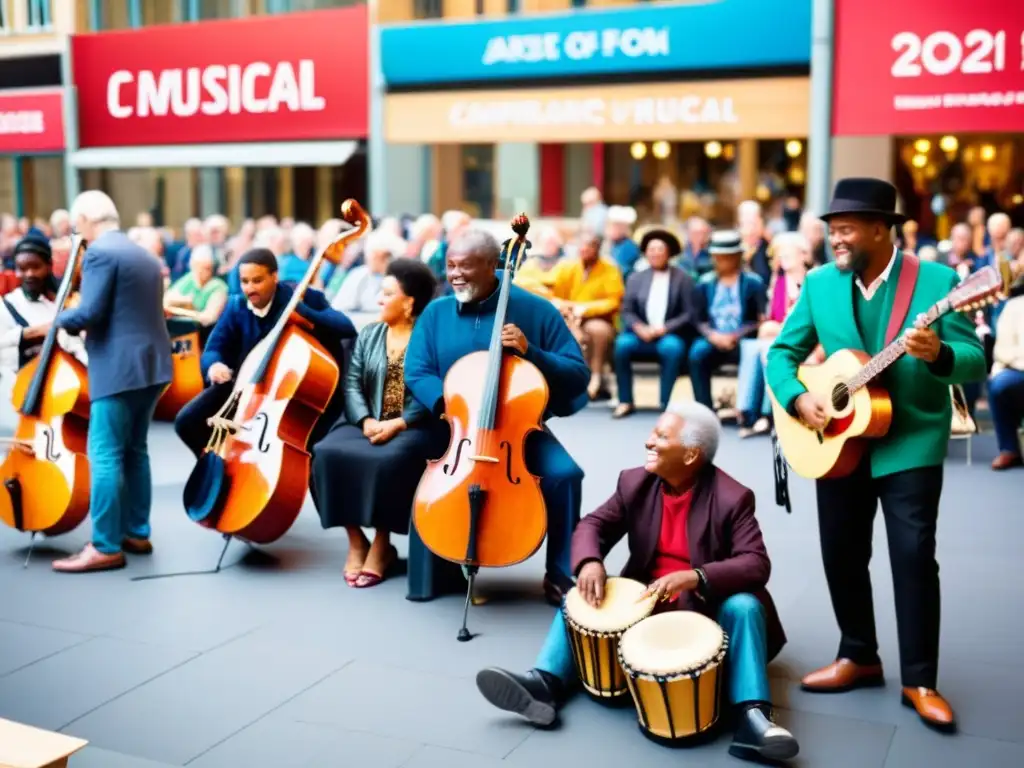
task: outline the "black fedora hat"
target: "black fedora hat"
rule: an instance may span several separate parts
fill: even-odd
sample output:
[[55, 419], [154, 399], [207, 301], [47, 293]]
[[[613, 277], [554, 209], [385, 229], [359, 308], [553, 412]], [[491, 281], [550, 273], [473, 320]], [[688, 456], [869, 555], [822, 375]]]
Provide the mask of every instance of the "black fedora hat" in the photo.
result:
[[849, 178], [839, 180], [836, 184], [828, 212], [819, 217], [826, 222], [837, 216], [861, 216], [882, 218], [892, 226], [897, 226], [907, 221], [907, 216], [896, 212], [897, 190], [892, 184], [876, 178]]
[[648, 245], [652, 240], [659, 240], [666, 244], [669, 251], [669, 258], [673, 258], [682, 252], [682, 246], [678, 237], [670, 231], [660, 228], [656, 228], [647, 231], [640, 240], [639, 246], [641, 253], [645, 252]]

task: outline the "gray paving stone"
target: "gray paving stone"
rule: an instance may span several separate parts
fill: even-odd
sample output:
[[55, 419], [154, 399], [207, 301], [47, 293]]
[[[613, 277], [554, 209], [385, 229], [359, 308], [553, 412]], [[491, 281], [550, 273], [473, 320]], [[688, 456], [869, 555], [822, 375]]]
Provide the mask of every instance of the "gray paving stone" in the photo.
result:
[[[233, 544], [220, 574], [131, 582], [131, 576], [213, 568], [222, 545], [218, 537], [185, 519], [179, 497], [192, 463], [168, 425], [156, 425], [151, 438], [156, 478], [153, 557], [132, 558], [126, 571], [80, 576], [53, 574], [48, 561], [76, 549], [89, 538], [88, 522], [70, 535], [43, 541], [29, 569], [21, 569], [27, 538], [0, 527], [0, 716], [75, 734], [91, 740], [71, 768], [163, 768], [188, 764], [200, 768], [461, 768], [545, 768], [558, 765], [621, 766], [741, 765], [727, 754], [729, 735], [701, 748], [665, 749], [640, 736], [631, 710], [609, 710], [579, 696], [565, 709], [562, 729], [545, 733], [487, 706], [472, 681], [480, 667], [496, 665], [518, 670], [531, 666], [554, 612], [540, 598], [544, 551], [517, 568], [484, 572], [478, 584], [490, 602], [472, 609], [471, 628], [480, 635], [467, 645], [455, 641], [463, 601], [457, 596], [421, 605], [406, 601], [404, 580], [396, 577], [371, 590], [349, 590], [340, 577], [347, 544], [343, 531], [323, 531], [310, 503], [287, 536], [255, 555]], [[938, 543], [944, 598], [940, 688], [953, 700], [963, 731], [952, 738], [929, 731], [899, 702], [898, 654], [884, 523], [878, 515], [872, 571], [880, 647], [889, 680], [888, 688], [819, 697], [799, 691], [799, 677], [832, 658], [839, 640], [820, 561], [813, 484], [792, 476], [793, 516], [773, 505], [771, 458], [767, 440], [739, 441], [727, 427], [718, 463], [757, 492], [758, 514], [773, 561], [772, 589], [790, 641], [769, 670], [774, 700], [803, 747], [795, 766], [885, 768], [1023, 766], [1024, 715], [1015, 701], [1024, 681], [1024, 658], [1019, 651], [1024, 622], [1019, 543], [1024, 537], [1020, 500], [1024, 472], [992, 473], [986, 463], [995, 454], [991, 435], [976, 440], [974, 466], [966, 467], [959, 445], [947, 462]], [[585, 471], [584, 514], [612, 493], [619, 469], [639, 463], [654, 413], [611, 422], [606, 409], [595, 407], [552, 426]], [[609, 568], [621, 567], [627, 554], [624, 543], [609, 556]], [[394, 541], [404, 556], [406, 539]]]

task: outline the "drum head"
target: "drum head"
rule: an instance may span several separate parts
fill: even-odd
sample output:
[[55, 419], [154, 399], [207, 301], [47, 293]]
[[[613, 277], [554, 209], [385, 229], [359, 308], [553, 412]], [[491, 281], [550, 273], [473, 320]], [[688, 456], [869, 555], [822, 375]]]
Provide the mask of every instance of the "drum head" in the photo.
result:
[[604, 599], [600, 607], [595, 608], [586, 603], [577, 587], [573, 587], [565, 597], [565, 610], [567, 618], [583, 629], [603, 633], [616, 632], [621, 631], [650, 615], [655, 606], [655, 598], [652, 596], [640, 602], [636, 602], [646, 589], [645, 585], [635, 580], [619, 577], [611, 577], [606, 580]]
[[723, 631], [717, 623], [701, 614], [691, 611], [673, 611], [647, 618], [624, 633], [620, 640], [619, 651], [622, 661], [638, 673], [661, 677], [670, 677], [688, 673], [702, 668], [716, 657], [725, 646], [726, 639]]

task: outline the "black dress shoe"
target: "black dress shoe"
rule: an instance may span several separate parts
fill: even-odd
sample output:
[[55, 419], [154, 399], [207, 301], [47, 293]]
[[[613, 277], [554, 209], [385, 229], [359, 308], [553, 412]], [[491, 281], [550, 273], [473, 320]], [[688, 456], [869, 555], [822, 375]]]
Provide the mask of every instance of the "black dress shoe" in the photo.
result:
[[756, 704], [750, 706], [738, 715], [738, 721], [733, 741], [729, 749], [731, 755], [745, 759], [763, 759], [779, 761], [792, 759], [799, 753], [798, 742], [789, 731], [775, 724], [771, 718], [771, 709], [767, 705]]
[[557, 701], [558, 697], [557, 680], [554, 676], [533, 668], [524, 674], [517, 674], [498, 668], [488, 668], [479, 672], [476, 679], [478, 688], [483, 696], [493, 705], [503, 710], [519, 714], [535, 725], [547, 727], [551, 725], [557, 720]]

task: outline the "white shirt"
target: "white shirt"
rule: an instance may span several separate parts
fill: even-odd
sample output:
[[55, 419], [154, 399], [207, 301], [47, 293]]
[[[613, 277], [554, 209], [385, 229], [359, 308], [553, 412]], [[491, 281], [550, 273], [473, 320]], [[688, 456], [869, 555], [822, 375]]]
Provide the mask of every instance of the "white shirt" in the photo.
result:
[[860, 277], [856, 276], [856, 284], [860, 290], [865, 300], [870, 301], [880, 288], [888, 279], [892, 271], [895, 261], [896, 254], [898, 249], [894, 246], [892, 257], [883, 272], [872, 282], [870, 286], [865, 286]]
[[670, 282], [670, 270], [653, 272], [651, 285], [645, 308], [648, 325], [653, 328], [664, 327], [668, 306]]
[[[22, 327], [15, 320], [4, 303], [0, 300], [0, 369], [4, 372], [16, 373], [18, 369], [19, 351], [22, 335]], [[51, 323], [56, 319], [57, 311], [55, 302], [44, 296], [31, 301], [20, 287], [3, 296], [31, 327]], [[87, 358], [82, 339], [77, 336], [71, 336], [62, 329], [58, 331], [57, 339], [60, 346], [86, 364]]]

